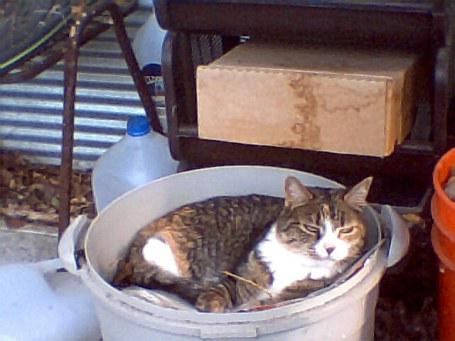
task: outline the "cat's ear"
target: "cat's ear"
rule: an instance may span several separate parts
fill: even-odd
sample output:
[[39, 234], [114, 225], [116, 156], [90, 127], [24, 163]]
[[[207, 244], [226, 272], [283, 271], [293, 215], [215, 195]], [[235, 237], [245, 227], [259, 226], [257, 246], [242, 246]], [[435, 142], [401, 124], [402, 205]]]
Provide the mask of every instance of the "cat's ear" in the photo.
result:
[[354, 186], [345, 194], [344, 198], [345, 202], [353, 208], [357, 210], [361, 210], [365, 206], [367, 205], [366, 199], [372, 182], [374, 177], [368, 177], [363, 180]]
[[288, 176], [285, 181], [285, 204], [291, 206], [303, 204], [313, 198], [313, 194], [296, 178], [292, 176]]

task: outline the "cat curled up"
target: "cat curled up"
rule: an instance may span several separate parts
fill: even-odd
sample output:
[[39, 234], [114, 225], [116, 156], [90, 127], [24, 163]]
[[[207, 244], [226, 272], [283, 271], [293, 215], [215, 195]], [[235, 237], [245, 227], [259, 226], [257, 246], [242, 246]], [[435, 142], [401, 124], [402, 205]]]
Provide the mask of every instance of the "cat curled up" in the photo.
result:
[[307, 188], [297, 178], [289, 176], [285, 180], [284, 199], [262, 195], [229, 196], [213, 198], [185, 205], [163, 216], [140, 230], [129, 247], [126, 257], [119, 262], [113, 283], [117, 287], [135, 285], [152, 289], [163, 289], [179, 295], [194, 304], [198, 310], [208, 312], [221, 312], [228, 311], [245, 303], [269, 304], [305, 296], [312, 291], [325, 287], [361, 255], [365, 244], [366, 227], [359, 213], [366, 204], [366, 199], [372, 180], [371, 176], [349, 189], [331, 189]]

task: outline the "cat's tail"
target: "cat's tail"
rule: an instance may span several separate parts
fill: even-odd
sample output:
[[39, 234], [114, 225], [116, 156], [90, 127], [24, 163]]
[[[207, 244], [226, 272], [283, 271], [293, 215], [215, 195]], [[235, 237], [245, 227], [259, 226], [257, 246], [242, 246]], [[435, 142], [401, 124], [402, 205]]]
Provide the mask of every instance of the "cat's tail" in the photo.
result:
[[132, 285], [132, 279], [134, 270], [132, 265], [131, 263], [124, 260], [120, 260], [117, 266], [117, 267], [112, 283], [112, 285], [116, 287], [123, 288]]

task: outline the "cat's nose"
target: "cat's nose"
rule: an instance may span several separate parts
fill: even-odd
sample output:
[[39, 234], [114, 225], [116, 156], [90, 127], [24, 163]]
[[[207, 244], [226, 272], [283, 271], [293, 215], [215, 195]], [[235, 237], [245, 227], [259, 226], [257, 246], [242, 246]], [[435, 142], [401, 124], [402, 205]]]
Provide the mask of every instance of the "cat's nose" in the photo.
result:
[[335, 249], [335, 247], [334, 247], [330, 246], [332, 247], [327, 247], [325, 248], [329, 256]]

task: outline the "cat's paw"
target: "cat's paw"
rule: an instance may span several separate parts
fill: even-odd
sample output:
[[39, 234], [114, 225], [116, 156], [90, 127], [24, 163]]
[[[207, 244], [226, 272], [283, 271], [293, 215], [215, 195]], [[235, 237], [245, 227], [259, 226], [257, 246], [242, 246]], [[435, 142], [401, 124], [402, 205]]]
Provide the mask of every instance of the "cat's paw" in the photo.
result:
[[316, 268], [312, 269], [309, 275], [310, 279], [313, 280], [321, 280], [327, 278], [329, 278], [333, 276], [333, 270], [329, 268], [319, 267], [320, 268]]
[[198, 297], [196, 303], [196, 308], [200, 311], [205, 312], [222, 313], [231, 308], [232, 308], [232, 304], [228, 298], [217, 290], [211, 290], [201, 293]]

